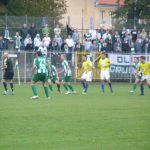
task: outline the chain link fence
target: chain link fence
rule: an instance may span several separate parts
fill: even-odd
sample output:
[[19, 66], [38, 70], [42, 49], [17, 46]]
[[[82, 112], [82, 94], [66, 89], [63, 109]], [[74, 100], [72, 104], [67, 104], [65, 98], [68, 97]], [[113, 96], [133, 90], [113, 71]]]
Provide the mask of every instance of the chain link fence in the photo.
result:
[[[131, 82], [134, 78], [134, 73], [132, 69], [132, 65], [134, 57], [139, 57], [144, 54], [140, 54], [133, 55], [129, 54], [124, 54], [108, 53], [109, 57], [112, 62], [112, 65], [110, 69], [111, 79], [112, 80], [118, 82], [122, 82], [126, 81], [127, 82]], [[33, 61], [35, 57], [35, 53], [33, 52], [19, 52], [21, 53], [15, 52], [10, 52], [10, 58], [12, 59], [14, 66], [14, 70], [15, 74], [14, 79], [16, 82], [18, 79], [18, 74], [22, 83], [25, 83], [30, 81], [32, 76], [31, 71], [33, 63]], [[48, 59], [51, 59], [52, 65], [53, 63], [56, 67], [58, 72], [59, 72], [63, 69], [61, 64], [60, 57], [61, 54], [65, 54], [67, 59], [69, 63], [69, 65], [72, 71], [72, 81], [80, 81], [81, 75], [82, 58], [81, 60], [82, 55], [86, 55], [84, 53], [74, 52], [76, 53], [71, 53], [53, 52], [49, 52], [48, 55]], [[97, 59], [93, 66], [93, 81], [99, 81], [100, 79], [98, 64], [99, 59], [96, 58], [99, 57], [99, 53], [91, 53], [87, 54], [88, 58], [93, 61]], [[3, 56], [3, 52], [0, 52], [0, 63], [2, 66]], [[145, 54], [143, 55], [147, 58], [145, 59], [150, 62], [150, 54]], [[0, 71], [0, 79], [4, 78], [3, 77], [3, 73], [4, 72]], [[63, 79], [63, 73], [58, 76]], [[18, 61], [18, 65], [17, 66], [16, 61]]]

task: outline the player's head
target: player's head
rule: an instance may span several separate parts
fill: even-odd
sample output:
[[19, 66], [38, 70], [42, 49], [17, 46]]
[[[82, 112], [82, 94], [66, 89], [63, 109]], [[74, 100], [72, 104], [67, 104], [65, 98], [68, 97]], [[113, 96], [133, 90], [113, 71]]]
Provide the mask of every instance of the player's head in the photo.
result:
[[37, 58], [38, 57], [42, 56], [42, 52], [41, 51], [37, 51], [36, 54]]
[[65, 56], [66, 55], [62, 54], [60, 56], [61, 61], [64, 61], [65, 60]]
[[48, 59], [48, 64], [51, 65], [51, 59]]
[[106, 53], [104, 52], [102, 52], [101, 58], [104, 59], [106, 58]]
[[4, 53], [4, 58], [8, 58], [9, 53], [6, 51]]
[[143, 63], [144, 63], [146, 59], [145, 56], [140, 56], [140, 62]]
[[137, 63], [135, 64], [139, 63], [139, 58], [138, 57], [134, 57], [134, 63]]

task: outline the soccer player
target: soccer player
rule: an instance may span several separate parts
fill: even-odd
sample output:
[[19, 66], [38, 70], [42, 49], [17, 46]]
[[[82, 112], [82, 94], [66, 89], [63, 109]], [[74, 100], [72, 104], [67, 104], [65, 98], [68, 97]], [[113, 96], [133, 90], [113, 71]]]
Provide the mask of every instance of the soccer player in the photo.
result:
[[134, 62], [132, 66], [134, 70], [133, 70], [135, 74], [135, 81], [133, 85], [132, 90], [129, 92], [134, 93], [137, 87], [137, 84], [141, 82], [142, 77], [142, 73], [139, 71], [138, 75], [136, 75], [137, 70], [139, 63], [139, 58], [135, 57], [134, 58]]
[[82, 94], [86, 94], [88, 89], [88, 85], [90, 85], [88, 83], [92, 81], [92, 62], [89, 60], [87, 60], [86, 56], [84, 56], [82, 57], [83, 61], [82, 66], [83, 73], [81, 77], [81, 82], [83, 86], [83, 90]]
[[144, 95], [144, 86], [145, 80], [147, 84], [150, 88], [150, 62], [146, 62], [146, 58], [143, 56], [141, 56], [140, 59], [140, 65], [139, 63], [136, 75], [138, 75], [140, 71], [141, 73], [142, 71], [142, 80], [140, 88], [141, 86], [140, 90], [141, 88], [141, 93], [139, 94]]
[[100, 69], [100, 73], [101, 85], [101, 89], [104, 94], [104, 81], [106, 80], [107, 81], [110, 88], [110, 91], [113, 92], [111, 83], [110, 78], [110, 70], [111, 62], [109, 58], [108, 58], [106, 53], [104, 51], [101, 56], [101, 60], [100, 58], [99, 63], [98, 65]]
[[32, 69], [32, 76], [31, 85], [34, 96], [30, 98], [33, 99], [37, 99], [39, 98], [37, 90], [37, 87], [34, 85], [39, 81], [41, 81], [43, 84], [44, 89], [46, 97], [49, 99], [49, 97], [48, 88], [46, 84], [48, 76], [48, 63], [46, 59], [39, 50], [38, 52], [37, 50], [36, 56], [37, 56], [34, 60], [33, 66]]
[[10, 84], [11, 89], [12, 93], [13, 96], [14, 94], [14, 90], [13, 77], [14, 75], [13, 64], [10, 58], [9, 57], [9, 53], [8, 52], [4, 52], [3, 61], [3, 67], [2, 68], [4, 72], [3, 80], [3, 84], [5, 91], [4, 90], [4, 95], [7, 95], [8, 93], [7, 83], [9, 82]]
[[49, 79], [48, 80], [49, 88], [52, 92], [53, 90], [51, 83], [51, 82], [55, 84], [57, 84], [57, 89], [59, 93], [61, 93], [60, 86], [61, 82], [60, 84], [58, 74], [56, 67], [52, 64], [50, 60], [49, 60], [48, 64], [49, 62]]
[[[64, 72], [64, 80], [63, 78], [62, 83], [66, 91], [65, 95], [66, 94], [69, 94], [72, 92], [74, 95], [76, 92], [71, 85], [70, 80], [71, 82], [72, 73], [69, 65], [66, 59], [64, 54], [61, 54], [60, 58], [62, 62], [63, 70], [60, 72], [58, 73]], [[71, 92], [70, 91], [71, 89]]]

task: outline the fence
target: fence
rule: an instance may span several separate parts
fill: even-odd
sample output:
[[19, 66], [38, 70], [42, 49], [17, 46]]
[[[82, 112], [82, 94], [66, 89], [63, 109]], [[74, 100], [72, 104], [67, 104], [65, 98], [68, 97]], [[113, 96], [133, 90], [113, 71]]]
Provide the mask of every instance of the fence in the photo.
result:
[[[112, 65], [110, 69], [111, 78], [113, 81], [122, 82], [126, 81], [131, 82], [134, 76], [133, 75], [132, 69], [131, 65], [135, 56], [138, 57], [142, 56], [139, 54], [135, 55], [127, 54], [119, 54], [109, 53], [109, 57], [112, 62]], [[17, 69], [19, 70], [19, 74], [21, 82], [24, 83], [29, 82], [31, 79], [31, 70], [34, 58], [35, 58], [35, 53], [33, 52], [23, 52], [23, 51], [18, 53], [12, 52], [10, 52], [10, 56], [12, 60], [14, 65], [14, 69], [15, 73], [14, 80], [17, 81], [18, 77], [18, 73]], [[79, 81], [81, 76], [81, 67], [82, 61], [81, 56], [84, 55], [86, 54], [84, 53], [76, 52], [74, 53], [65, 53], [71, 69], [72, 71], [72, 81]], [[60, 58], [60, 55], [64, 53], [60, 52], [49, 52], [48, 55], [48, 57], [56, 67], [59, 73], [62, 69]], [[98, 59], [97, 62], [94, 63], [93, 68], [93, 81], [99, 81], [99, 76]], [[86, 53], [88, 59], [93, 60], [97, 59], [97, 57], [101, 54], [99, 53]], [[0, 52], [0, 62], [2, 66], [2, 64], [3, 52]], [[144, 54], [144, 56], [146, 56], [147, 61], [150, 61], [150, 54]], [[1, 80], [3, 77], [3, 73], [1, 70], [0, 75]], [[59, 77], [62, 78], [63, 74], [59, 74]], [[16, 60], [18, 60], [18, 65], [16, 65]]]

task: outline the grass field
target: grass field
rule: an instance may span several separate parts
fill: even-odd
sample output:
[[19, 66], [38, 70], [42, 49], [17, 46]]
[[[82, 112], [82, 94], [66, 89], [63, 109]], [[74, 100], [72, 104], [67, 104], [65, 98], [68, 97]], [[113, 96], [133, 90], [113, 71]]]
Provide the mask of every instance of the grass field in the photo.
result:
[[[89, 92], [86, 96], [81, 94], [82, 89], [80, 85], [74, 85], [78, 93], [75, 95], [68, 95], [53, 93], [51, 100], [46, 100], [44, 94], [44, 90], [39, 86], [40, 99], [34, 101], [29, 99], [33, 95], [29, 85], [16, 86], [16, 95], [10, 95], [4, 96], [0, 93], [0, 150], [150, 150], [150, 89], [145, 88], [145, 96], [140, 96], [138, 92], [132, 96], [129, 92], [131, 85], [127, 84], [114, 84], [114, 94], [110, 93], [107, 86], [105, 94], [100, 93], [100, 87], [98, 84], [94, 84], [89, 87]], [[0, 88], [2, 94], [3, 88], [1, 85]]]

